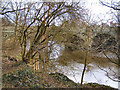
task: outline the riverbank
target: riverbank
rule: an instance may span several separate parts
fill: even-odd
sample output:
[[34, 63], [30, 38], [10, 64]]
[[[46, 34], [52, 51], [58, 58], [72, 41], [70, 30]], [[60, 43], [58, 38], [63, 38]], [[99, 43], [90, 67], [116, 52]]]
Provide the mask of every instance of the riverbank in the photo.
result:
[[[65, 78], [65, 81], [63, 77], [62, 81], [61, 79], [57, 79], [54, 77], [62, 77], [59, 75], [63, 75], [61, 76], [65, 77], [69, 75], [65, 75], [57, 73], [58, 76], [54, 75], [44, 74], [46, 73], [41, 72], [37, 73], [33, 73], [31, 74], [31, 72], [35, 72], [31, 68], [26, 65], [20, 64], [13, 63], [15, 62], [8, 61], [7, 56], [12, 56], [16, 58], [17, 58], [18, 61], [21, 60], [20, 49], [20, 47], [18, 46], [13, 49], [11, 49], [15, 47], [14, 46], [12, 41], [13, 41], [12, 39], [8, 39], [8, 41], [5, 41], [7, 42], [3, 44], [3, 49], [6, 49], [4, 50], [3, 51], [3, 58], [2, 62], [3, 62], [2, 66], [3, 70], [3, 87], [5, 88], [12, 87], [10, 88], [23, 87], [31, 87], [36, 88], [34, 87], [43, 88], [106, 88], [106, 87], [110, 88], [114, 85], [111, 85], [111, 87], [95, 83], [88, 83], [88, 82], [81, 87], [80, 84], [78, 84], [74, 82], [69, 79], [67, 79], [68, 81], [67, 83]], [[80, 64], [84, 64], [84, 55], [85, 53], [75, 51], [73, 52], [68, 52], [68, 56], [66, 52], [61, 54], [65, 55], [66, 56], [63, 58], [61, 57], [60, 56], [58, 61], [61, 65], [66, 66], [66, 63], [72, 62], [72, 58], [74, 61], [74, 62], [78, 62]], [[108, 68], [106, 67], [111, 66], [113, 65], [109, 63], [108, 59], [104, 57], [92, 56], [91, 59], [89, 59], [87, 67], [87, 71], [90, 71], [89, 68], [92, 68], [91, 63], [92, 62], [93, 62], [92, 66], [93, 64], [98, 65], [102, 67]], [[29, 77], [27, 75], [23, 75], [26, 73], [31, 75], [34, 75]], [[80, 75], [81, 75], [80, 73], [77, 79], [80, 80]], [[89, 77], [93, 80], [94, 80], [90, 75], [86, 76]], [[104, 73], [102, 73], [97, 75], [95, 76], [102, 76], [100, 75]], [[103, 78], [99, 80], [102, 80], [103, 82], [104, 77], [101, 77]], [[81, 72], [80, 70], [82, 69], [80, 66], [79, 72]], [[87, 78], [87, 81], [89, 81], [91, 80]], [[26, 71], [24, 71], [24, 70], [26, 66]], [[66, 57], [67, 57], [66, 59], [64, 58]], [[33, 78], [34, 76], [35, 78], [35, 79]], [[42, 67], [41, 64], [40, 66]], [[75, 65], [70, 65], [73, 66]], [[83, 60], [82, 58], [83, 56]], [[72, 70], [71, 68], [70, 70]], [[77, 77], [77, 74], [76, 75]]]
[[3, 84], [2, 83], [4, 89], [5, 88], [102, 88], [104, 90], [109, 89], [113, 90], [115, 89], [109, 86], [102, 85], [95, 83], [90, 83], [84, 84], [81, 86], [80, 84], [76, 83], [71, 80], [66, 76], [60, 73], [53, 73], [47, 74], [49, 73], [41, 72], [35, 73], [30, 67], [25, 64], [19, 64], [19, 66], [15, 66], [15, 65], [12, 66], [10, 71], [8, 72], [4, 72], [2, 76]]

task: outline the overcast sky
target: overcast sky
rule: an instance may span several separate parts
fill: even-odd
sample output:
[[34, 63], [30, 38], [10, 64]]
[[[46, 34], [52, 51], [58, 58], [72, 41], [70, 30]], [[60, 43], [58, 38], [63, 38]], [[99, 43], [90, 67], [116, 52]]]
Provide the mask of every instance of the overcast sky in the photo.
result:
[[[91, 14], [91, 21], [95, 20], [96, 22], [100, 22], [101, 19], [103, 23], [104, 22], [108, 22], [107, 23], [111, 21], [111, 19], [113, 16], [111, 18], [110, 10], [111, 12], [110, 8], [106, 7], [107, 6], [102, 6], [99, 2], [99, 0], [82, 0], [85, 2], [85, 6], [89, 11], [90, 16]], [[33, 2], [38, 1], [42, 1], [40, 0], [12, 0], [13, 1], [35, 1]], [[108, 1], [106, 2], [110, 1], [112, 0], [110, 0], [102, 0], [104, 1]], [[114, 1], [118, 2], [120, 0], [113, 0]], [[44, 0], [47, 1], [54, 1], [52, 0]], [[76, 1], [74, 0], [66, 0], [69, 1]], [[8, 0], [4, 0], [4, 1], [8, 1]], [[58, 0], [56, 1], [60, 1], [62, 0]], [[9, 0], [10, 1], [12, 1], [10, 0]], [[113, 21], [114, 23], [114, 20]]]
[[111, 16], [110, 11], [111, 13], [111, 9], [107, 7], [100, 4], [99, 1], [100, 0], [86, 0], [86, 8], [87, 6], [88, 10], [90, 10], [91, 17], [93, 18], [93, 21], [94, 19], [97, 23], [101, 22], [108, 23], [112, 20], [110, 19], [114, 16]]

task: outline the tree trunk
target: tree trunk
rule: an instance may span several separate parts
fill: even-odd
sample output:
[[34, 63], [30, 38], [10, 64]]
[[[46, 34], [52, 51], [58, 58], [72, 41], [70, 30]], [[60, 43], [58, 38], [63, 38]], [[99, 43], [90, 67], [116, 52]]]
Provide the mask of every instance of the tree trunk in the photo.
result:
[[[44, 34], [45, 36], [46, 30], [46, 28], [44, 24], [43, 25], [41, 28], [41, 32], [36, 33], [35, 38], [31, 46], [30, 47], [29, 51], [25, 54], [27, 55], [23, 55], [25, 56], [24, 59], [23, 59], [25, 63], [28, 63], [30, 59], [33, 59], [33, 56], [35, 51], [34, 47], [35, 49], [34, 45], [35, 47], [37, 43], [40, 42], [40, 38], [41, 39]], [[38, 29], [40, 29], [39, 26]]]
[[86, 52], [85, 60], [84, 67], [82, 74], [81, 81], [81, 85], [82, 87], [84, 75], [86, 70], [87, 63], [88, 55], [88, 51], [86, 51]]
[[86, 53], [85, 57], [84, 68], [82, 74], [81, 81], [81, 85], [82, 87], [84, 75], [86, 70], [87, 62], [90, 57], [88, 57], [89, 55], [89, 49], [90, 47], [88, 46], [91, 46], [90, 39], [90, 27], [88, 25], [86, 28], [86, 35], [87, 33], [86, 40]]

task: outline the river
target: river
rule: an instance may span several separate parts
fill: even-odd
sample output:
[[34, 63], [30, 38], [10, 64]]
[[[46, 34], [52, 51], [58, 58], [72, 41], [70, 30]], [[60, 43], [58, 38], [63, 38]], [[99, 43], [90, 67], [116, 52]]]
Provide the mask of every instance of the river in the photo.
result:
[[[88, 64], [87, 65], [86, 71], [84, 77], [83, 83], [96, 83], [110, 86], [114, 88], [118, 88], [118, 82], [116, 82], [112, 80], [106, 76], [106, 72], [100, 69], [103, 69], [109, 72], [110, 76], [113, 72], [111, 74], [112, 69], [113, 71], [118, 72], [118, 70], [116, 66], [114, 64], [106, 62], [101, 61], [101, 63], [95, 61], [94, 63], [94, 61]], [[61, 55], [62, 57], [62, 52], [63, 52], [65, 48], [64, 44], [61, 44], [61, 45], [54, 42], [49, 41], [48, 46], [52, 45], [50, 44], [55, 44], [51, 47], [52, 51], [50, 54], [50, 58], [49, 56], [50, 59], [55, 59], [56, 62], [53, 63], [55, 64], [57, 69], [58, 69], [57, 72], [63, 73], [65, 75], [70, 79], [77, 83], [80, 83], [81, 81], [82, 69], [83, 71], [84, 64], [76, 62], [77, 61], [71, 61], [67, 62], [70, 64], [66, 65], [62, 65], [57, 62], [57, 58], [58, 60]], [[103, 54], [95, 54], [95, 56], [104, 57]], [[29, 50], [30, 46], [30, 45], [28, 42], [27, 50]], [[110, 56], [111, 59], [111, 56], [114, 57], [116, 56], [109, 54], [107, 55]], [[50, 48], [47, 49], [50, 50]], [[99, 65], [100, 67], [100, 68], [98, 67]]]
[[[112, 80], [106, 76], [106, 72], [104, 71], [105, 70], [109, 72], [109, 75], [112, 75], [113, 74], [112, 70], [116, 72], [118, 72], [118, 70], [116, 66], [114, 64], [110, 63], [106, 63], [102, 62], [102, 64], [104, 64], [103, 66], [101, 65], [98, 64], [100, 63], [92, 62], [88, 64], [86, 70], [83, 83], [96, 83], [110, 86], [116, 88], [118, 88], [118, 82], [116, 82]], [[70, 79], [77, 83], [80, 83], [81, 81], [82, 69], [83, 71], [84, 64], [79, 63], [74, 61], [70, 61], [68, 65], [64, 66], [65, 65], [61, 65], [56, 63], [56, 67], [58, 68], [58, 72], [60, 72], [67, 76]], [[54, 44], [53, 47], [52, 54], [51, 52], [50, 57], [51, 59], [55, 58], [53, 59], [58, 59], [62, 54], [62, 52], [64, 49], [65, 48], [64, 45]], [[101, 57], [101, 55], [103, 56], [102, 54], [98, 55]], [[107, 54], [110, 56], [111, 58], [111, 54]], [[105, 69], [103, 70], [101, 69]], [[98, 67], [99, 66], [101, 67]]]

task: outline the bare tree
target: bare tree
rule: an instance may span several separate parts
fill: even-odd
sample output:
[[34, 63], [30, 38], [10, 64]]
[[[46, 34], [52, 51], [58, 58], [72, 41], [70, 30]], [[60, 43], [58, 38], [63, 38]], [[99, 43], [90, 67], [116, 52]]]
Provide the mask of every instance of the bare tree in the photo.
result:
[[[11, 19], [14, 22], [15, 26], [15, 35], [17, 32], [17, 34], [21, 48], [22, 60], [27, 63], [30, 59], [33, 59], [37, 54], [41, 54], [38, 51], [44, 48], [43, 46], [42, 43], [46, 41], [47, 41], [48, 37], [51, 37], [48, 35], [47, 37], [47, 28], [57, 19], [63, 20], [65, 17], [69, 19], [72, 18], [80, 18], [81, 16], [81, 12], [83, 9], [79, 6], [79, 2], [69, 2], [71, 3], [65, 2], [57, 2], [51, 3], [53, 2], [48, 2], [30, 3], [25, 3], [19, 2], [21, 3], [13, 2], [7, 2], [2, 8], [2, 12], [0, 13], [1, 15], [5, 15]], [[28, 42], [29, 41], [28, 38], [30, 38], [30, 47], [28, 51], [26, 50]], [[41, 55], [39, 55], [39, 58], [41, 58]], [[45, 37], [45, 38], [42, 37], [46, 36]], [[41, 44], [42, 46], [40, 46]]]
[[[107, 59], [119, 67], [120, 65], [120, 6], [119, 8], [120, 2], [114, 1], [115, 0], [111, 0], [108, 2], [104, 2], [106, 1], [99, 0], [102, 5], [110, 8], [116, 11], [117, 13], [116, 17], [117, 19], [117, 24], [112, 26], [114, 26], [113, 30], [114, 29], [115, 30], [116, 28], [117, 36], [117, 51], [110, 51], [113, 53], [117, 56], [117, 60], [109, 58], [106, 54], [107, 53], [103, 52], [104, 54], [107, 58]], [[109, 73], [109, 71], [104, 70], [107, 74], [108, 77], [114, 81], [115, 81], [119, 82], [120, 80], [119, 76], [120, 78], [119, 72], [118, 70], [118, 75], [116, 72], [110, 69], [110, 71], [112, 71], [113, 75], [114, 76], [110, 76]]]

